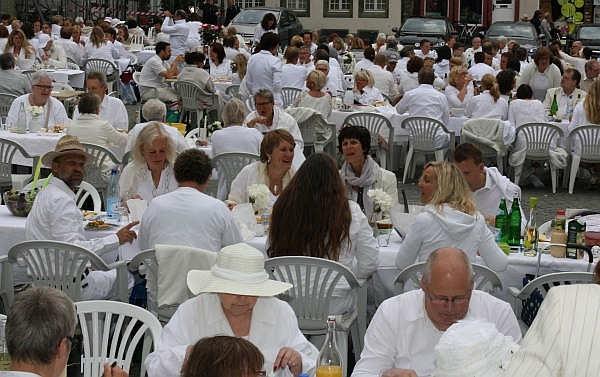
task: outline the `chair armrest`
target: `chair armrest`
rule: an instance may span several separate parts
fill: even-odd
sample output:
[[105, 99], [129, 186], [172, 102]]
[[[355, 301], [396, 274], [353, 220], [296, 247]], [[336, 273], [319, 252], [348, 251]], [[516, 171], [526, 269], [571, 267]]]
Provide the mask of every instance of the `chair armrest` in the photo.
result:
[[508, 290], [512, 297], [517, 298], [518, 298], [521, 291], [521, 290], [517, 289], [519, 288], [513, 287], [508, 287]]
[[118, 299], [122, 302], [129, 303], [129, 298], [128, 285], [129, 273], [126, 261], [118, 261], [107, 266], [110, 270], [115, 269], [117, 273], [116, 286], [116, 291]]

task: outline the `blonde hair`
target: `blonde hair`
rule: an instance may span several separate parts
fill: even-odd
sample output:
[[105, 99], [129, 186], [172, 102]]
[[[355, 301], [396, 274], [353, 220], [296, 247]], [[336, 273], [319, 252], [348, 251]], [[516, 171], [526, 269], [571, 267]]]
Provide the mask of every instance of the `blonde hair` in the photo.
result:
[[592, 84], [589, 89], [586, 97], [583, 104], [584, 110], [587, 118], [590, 123], [596, 124], [600, 124], [600, 80], [595, 80]]
[[462, 67], [466, 68], [463, 59], [460, 57], [455, 57], [457, 56], [453, 57], [449, 61], [451, 69], [455, 67]]
[[176, 156], [175, 144], [171, 138], [163, 128], [164, 127], [170, 127], [159, 122], [153, 121], [147, 124], [139, 133], [136, 139], [133, 149], [133, 159], [136, 163], [144, 165], [146, 164], [143, 154], [143, 148], [150, 145], [158, 138], [165, 137], [167, 141], [167, 148], [166, 152], [167, 156], [167, 161], [172, 164], [174, 163]]
[[104, 32], [102, 28], [98, 26], [95, 26], [92, 30], [92, 31], [89, 38], [90, 42], [97, 48], [101, 47], [105, 42], [104, 37]]
[[[28, 59], [32, 58], [35, 53], [34, 47], [30, 44], [23, 31], [18, 29], [12, 31], [9, 36], [4, 50], [5, 53], [13, 53], [14, 43], [14, 37], [19, 34], [22, 40], [21, 47], [24, 52], [25, 58]], [[18, 56], [15, 56], [15, 61], [18, 61]]]
[[327, 79], [327, 78], [323, 72], [317, 70], [313, 70], [307, 75], [306, 82], [306, 87], [312, 90], [316, 90], [318, 91], [322, 90], [325, 85], [326, 85]]
[[367, 86], [372, 87], [374, 84], [374, 79], [370, 71], [366, 70], [360, 70], [355, 73], [354, 78], [355, 84], [357, 80], [362, 79], [360, 80], [365, 80], [368, 82]]
[[239, 54], [235, 56], [234, 61], [236, 64], [237, 69], [237, 73], [241, 81], [244, 77], [245, 77], [247, 69], [247, 64], [248, 60], [247, 57], [243, 54]]
[[444, 203], [453, 208], [466, 214], [473, 215], [476, 211], [476, 207], [472, 197], [470, 188], [461, 172], [454, 164], [444, 161], [439, 162], [432, 162], [425, 165], [424, 170], [431, 168], [437, 182], [431, 201], [426, 204], [431, 204], [439, 209]]
[[489, 90], [490, 94], [494, 99], [494, 103], [495, 101], [496, 103], [500, 96], [500, 93], [496, 78], [491, 74], [486, 74], [482, 77], [481, 84], [481, 88], [484, 90]]
[[449, 85], [456, 87], [456, 81], [460, 75], [467, 74], [468, 74], [468, 70], [465, 67], [461, 66], [456, 66], [451, 69], [448, 80]]

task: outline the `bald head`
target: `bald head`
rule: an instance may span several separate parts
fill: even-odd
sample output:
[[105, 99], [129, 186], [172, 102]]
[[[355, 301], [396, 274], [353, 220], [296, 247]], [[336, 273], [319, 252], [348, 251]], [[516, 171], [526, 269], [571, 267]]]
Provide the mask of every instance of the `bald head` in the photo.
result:
[[472, 284], [473, 273], [471, 264], [465, 252], [456, 248], [447, 247], [438, 249], [431, 253], [426, 263], [422, 279], [423, 283], [428, 284], [437, 279], [466, 281]]

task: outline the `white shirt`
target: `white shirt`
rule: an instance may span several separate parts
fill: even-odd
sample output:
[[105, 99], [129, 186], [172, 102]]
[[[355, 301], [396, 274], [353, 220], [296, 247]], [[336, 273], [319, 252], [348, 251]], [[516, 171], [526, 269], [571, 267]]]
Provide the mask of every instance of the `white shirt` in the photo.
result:
[[430, 49], [427, 54], [424, 54], [422, 50], [419, 50], [421, 49], [413, 51], [415, 52], [415, 56], [417, 56], [423, 59], [426, 57], [433, 58], [431, 59], [437, 60], [437, 53], [434, 49]]
[[202, 23], [197, 21], [189, 21], [187, 23], [188, 29], [188, 33], [186, 42], [186, 46], [188, 50], [192, 50], [201, 46], [201, 39], [200, 31], [202, 27]]
[[418, 87], [419, 86], [418, 79], [418, 72], [409, 73], [408, 71], [400, 71], [400, 93], [405, 94], [410, 91]]
[[[174, 127], [161, 123], [165, 131], [169, 137], [173, 142], [175, 146], [177, 153], [180, 153], [185, 150], [189, 148], [188, 144], [182, 134]], [[127, 143], [125, 149], [125, 153], [133, 150], [136, 141], [139, 134], [143, 129], [149, 122], [137, 124], [127, 133]]]
[[274, 56], [269, 51], [263, 50], [258, 53], [251, 56], [247, 68], [247, 73], [245, 77], [246, 85], [249, 92], [252, 95], [256, 94], [260, 89], [268, 89], [272, 91], [275, 99], [275, 103], [279, 105], [283, 104], [281, 96], [281, 90], [282, 86], [281, 82], [282, 68], [282, 62], [278, 57]]
[[[234, 179], [232, 182], [228, 199], [237, 203], [248, 203], [249, 201], [248, 187], [254, 184], [263, 184], [269, 187], [269, 179], [267, 173], [267, 165], [260, 161], [256, 161], [243, 168]], [[282, 184], [284, 186], [277, 189], [282, 190], [287, 186], [295, 171], [291, 167], [282, 178]], [[272, 206], [277, 198], [278, 197], [270, 193], [270, 201], [269, 205]]]
[[66, 129], [66, 134], [75, 136], [83, 143], [90, 143], [100, 145], [112, 151], [119, 159], [123, 156], [127, 138], [126, 134], [118, 131], [110, 125], [107, 121], [99, 119], [98, 115], [94, 114], [81, 114], [78, 118], [69, 124]]
[[258, 24], [255, 29], [253, 40], [256, 43], [260, 42], [261, 36], [268, 32], [272, 32], [273, 33], [278, 34], [278, 30], [277, 28], [269, 30], [264, 30], [261, 24]]
[[151, 88], [159, 88], [166, 87], [167, 85], [164, 80], [164, 77], [158, 75], [163, 72], [167, 71], [167, 63], [162, 60], [159, 55], [155, 55], [148, 59], [144, 65], [142, 69], [139, 82], [140, 86], [143, 86]]
[[580, 101], [575, 107], [570, 125], [570, 130], [578, 126], [586, 125], [591, 123], [588, 119], [585, 110], [584, 106], [584, 101]]
[[250, 53], [243, 49], [237, 49], [229, 47], [224, 47], [224, 48], [226, 54], [226, 58], [232, 61], [234, 61], [236, 57], [240, 54], [244, 55], [248, 60], [250, 57]]
[[[23, 70], [32, 70], [35, 62], [36, 54], [35, 48], [36, 47], [32, 46], [31, 53], [27, 56], [25, 48], [21, 48], [17, 57], [13, 51], [6, 51], [12, 53], [15, 58], [16, 62], [16, 68]], [[4, 52], [4, 50], [1, 51]]]
[[462, 102], [458, 96], [460, 91], [453, 85], [447, 85], [444, 91], [450, 108], [465, 108], [467, 103], [474, 95], [474, 88], [472, 84], [473, 83], [469, 83], [467, 87], [467, 92]]
[[[47, 112], [49, 111], [48, 120], [48, 128], [52, 128], [57, 124], [67, 125], [70, 121], [67, 115], [63, 104], [57, 99], [51, 96], [50, 96], [47, 103], [44, 106], [44, 111], [41, 116], [41, 127], [44, 127], [44, 124]], [[19, 114], [21, 104], [24, 104], [24, 106], [28, 124], [31, 125], [31, 121], [32, 117], [30, 112], [27, 110], [31, 108], [31, 106], [28, 99], [30, 94], [24, 94], [24, 95], [17, 97], [12, 103], [7, 116], [7, 124], [16, 124]]]
[[[178, 307], [176, 312], [162, 331], [158, 348], [148, 356], [145, 362], [149, 377], [179, 377], [187, 347], [193, 345], [202, 338], [220, 335], [235, 336], [224, 314], [217, 294], [202, 294], [186, 301]], [[310, 373], [314, 373], [318, 351], [304, 336], [299, 330], [296, 316], [292, 308], [286, 303], [274, 297], [259, 297], [253, 309], [249, 333], [247, 339], [259, 349], [265, 358], [264, 368], [272, 368], [279, 350], [284, 347], [290, 347], [301, 354], [303, 371]], [[292, 374], [283, 374], [287, 377]]]
[[291, 87], [296, 88], [302, 90], [306, 90], [306, 78], [309, 72], [302, 65], [288, 64], [283, 64], [282, 70], [281, 83], [282, 87]]
[[546, 109], [541, 101], [534, 99], [530, 100], [514, 99], [509, 103], [508, 116], [508, 120], [515, 128], [523, 124], [534, 122], [545, 122]]
[[167, 164], [162, 171], [158, 185], [154, 184], [151, 173], [146, 164], [139, 164], [135, 160], [124, 168], [119, 178], [119, 191], [121, 199], [125, 201], [137, 195], [148, 202], [158, 196], [174, 191], [178, 188], [178, 184], [175, 178], [172, 164]]
[[[364, 347], [361, 356], [354, 369], [351, 377], [379, 377], [381, 372], [391, 368], [410, 369], [414, 370], [419, 377], [430, 377], [435, 369], [435, 354], [434, 349], [443, 333], [435, 327], [429, 318], [424, 307], [424, 293], [421, 289], [408, 292], [385, 300], [378, 308], [366, 332]], [[465, 320], [481, 320], [493, 323], [501, 334], [512, 337], [515, 342], [519, 342], [521, 338], [521, 332], [516, 318], [509, 304], [481, 291], [473, 290]]]
[[466, 106], [465, 113], [466, 116], [472, 118], [485, 118], [507, 120], [508, 116], [508, 104], [506, 100], [502, 98], [498, 98], [495, 102], [493, 96], [486, 90], [478, 95], [471, 98]]
[[225, 79], [229, 80], [233, 74], [231, 68], [231, 61], [225, 57], [221, 64], [217, 65], [210, 59], [209, 66], [209, 70], [211, 78], [220, 79]]
[[422, 116], [436, 119], [447, 125], [449, 120], [449, 109], [448, 102], [445, 95], [437, 90], [431, 85], [425, 84], [421, 84], [416, 88], [405, 93], [403, 97], [396, 107], [399, 114], [407, 112], [412, 116]]
[[[493, 167], [485, 167], [486, 181], [484, 186], [472, 193], [478, 211], [484, 216], [493, 218], [497, 215], [501, 199], [505, 199], [507, 207], [509, 210], [515, 197], [521, 198], [521, 190], [519, 186], [513, 183], [499, 172], [497, 168]], [[521, 205], [522, 224], [523, 228], [527, 222], [527, 218], [525, 217]]]
[[171, 48], [174, 56], [181, 55], [185, 53], [185, 48], [186, 40], [188, 39], [189, 29], [185, 19], [178, 20], [174, 21], [169, 17], [165, 17], [161, 29], [161, 31], [169, 35], [170, 39]]
[[363, 105], [372, 105], [376, 102], [380, 101], [384, 101], [384, 98], [378, 88], [374, 87], [365, 86], [361, 94], [356, 88], [353, 92], [354, 94], [354, 100], [358, 102]]
[[483, 216], [477, 211], [473, 216], [454, 209], [447, 204], [443, 204], [440, 209], [428, 204], [416, 217], [399, 249], [396, 259], [396, 265], [400, 270], [416, 262], [426, 261], [430, 254], [441, 247], [455, 247], [464, 251], [473, 263], [478, 252], [488, 267], [495, 271], [504, 271], [508, 264], [508, 258], [499, 248], [495, 242], [494, 236], [488, 228]]
[[476, 63], [468, 70], [469, 74], [473, 77], [473, 79], [480, 82], [485, 74], [490, 74], [494, 76], [495, 78], [495, 70], [490, 66], [484, 63]]
[[374, 87], [378, 89], [382, 93], [386, 95], [391, 98], [395, 98], [398, 94], [399, 90], [392, 73], [377, 65], [375, 65], [368, 70], [371, 72], [374, 79]]
[[[104, 97], [100, 105], [99, 119], [105, 120], [113, 127], [117, 129], [126, 130], [129, 128], [128, 114], [124, 104], [119, 98], [104, 95]], [[79, 115], [78, 108], [75, 108], [73, 115], [73, 119], [77, 119]]]
[[555, 64], [550, 64], [544, 72], [539, 72], [537, 65], [533, 63], [522, 68], [520, 74], [517, 79], [516, 87], [518, 88], [521, 84], [527, 84], [531, 86], [535, 98], [541, 101], [545, 98], [546, 91], [551, 88], [555, 88], [560, 86], [561, 76], [559, 68]]
[[224, 203], [193, 188], [187, 187], [180, 187], [174, 191], [155, 198], [151, 201], [142, 218], [139, 235], [140, 246], [142, 250], [155, 247], [156, 244], [180, 245], [194, 247], [217, 252], [226, 246], [242, 241], [239, 231], [229, 210]]
[[370, 70], [375, 64], [371, 60], [364, 58], [355, 64], [354, 70], [354, 74], [355, 73], [361, 70]]
[[578, 103], [584, 101], [586, 94], [585, 92], [578, 88], [575, 88], [573, 92], [569, 96], [565, 93], [562, 87], [558, 87], [556, 88], [552, 88], [547, 90], [544, 102], [545, 109], [549, 111], [551, 106], [555, 95], [557, 100], [558, 110], [557, 115], [561, 118], [568, 118], [568, 110], [570, 105], [571, 112], [573, 112]]
[[99, 47], [94, 46], [92, 42], [88, 41], [85, 46], [84, 59], [102, 59], [107, 60], [114, 63], [115, 59], [119, 59], [118, 53], [113, 44], [105, 42], [101, 43]]
[[69, 39], [65, 39], [61, 38], [54, 42], [57, 45], [61, 46], [65, 52], [67, 57], [71, 58], [77, 64], [81, 66], [84, 63], [83, 58], [85, 50], [81, 45], [76, 43]]
[[262, 133], [256, 129], [243, 126], [239, 126], [233, 125], [214, 132], [211, 137], [212, 149], [213, 157], [223, 153], [239, 152], [244, 153], [248, 153], [258, 155], [260, 154], [260, 147], [263, 137]]

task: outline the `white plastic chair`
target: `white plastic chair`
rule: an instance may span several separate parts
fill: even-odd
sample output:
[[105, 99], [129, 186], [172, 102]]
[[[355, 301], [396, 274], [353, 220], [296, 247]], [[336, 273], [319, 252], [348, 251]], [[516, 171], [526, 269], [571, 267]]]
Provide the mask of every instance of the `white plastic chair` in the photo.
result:
[[[477, 264], [472, 264], [474, 285], [473, 289], [485, 291], [491, 294], [501, 291], [503, 286], [501, 281], [497, 273], [485, 266]], [[420, 282], [426, 262], [419, 262], [407, 267], [402, 270], [394, 281], [395, 288], [397, 289], [397, 294], [403, 293], [409, 290], [414, 289], [420, 286]], [[406, 289], [409, 282], [410, 289]]]
[[103, 73], [106, 77], [107, 83], [108, 88], [112, 88], [114, 90], [118, 90], [115, 84], [119, 78], [119, 70], [117, 66], [114, 62], [108, 60], [92, 58], [87, 60], [84, 65], [83, 69], [86, 73], [86, 75], [91, 72], [99, 72]]
[[5, 256], [0, 256], [0, 297], [2, 301], [4, 312], [7, 313], [14, 300], [14, 289], [13, 285], [12, 272], [12, 266], [8, 259], [8, 255], [3, 255]]
[[10, 109], [12, 103], [17, 97], [18, 96], [6, 93], [0, 93], [0, 116], [5, 117], [7, 116]]
[[86, 169], [85, 176], [87, 181], [101, 193], [105, 194], [107, 188], [109, 183], [110, 174], [105, 173], [112, 167], [120, 165], [121, 162], [112, 151], [100, 145], [88, 143], [82, 143], [86, 152], [90, 154], [92, 157], [86, 164]]
[[[414, 176], [414, 156], [415, 152], [424, 153], [422, 154], [433, 153], [437, 161], [443, 161], [445, 153], [449, 148], [449, 155], [453, 157], [454, 149], [454, 144], [455, 140], [454, 131], [450, 131], [445, 127], [443, 123], [436, 119], [425, 117], [408, 117], [402, 121], [401, 127], [409, 131], [409, 149], [407, 153], [404, 170], [403, 179], [404, 184], [410, 170]], [[449, 145], [436, 145], [436, 136], [439, 140], [440, 133], [448, 134], [449, 140]]]
[[[327, 318], [330, 313], [330, 305], [336, 285], [340, 282], [346, 281], [350, 288], [349, 294], [354, 295], [356, 305], [352, 312], [336, 316], [336, 330], [351, 334], [355, 359], [359, 359], [366, 330], [366, 301], [367, 297], [366, 284], [361, 284], [350, 270], [340, 263], [321, 258], [297, 256], [269, 258], [265, 262], [265, 267], [271, 278], [280, 281], [292, 283], [293, 287], [288, 291], [282, 294], [281, 298], [288, 302], [293, 309], [297, 317], [300, 330], [306, 335], [323, 335], [327, 333]], [[337, 343], [346, 367], [347, 340], [345, 344]]]
[[162, 328], [160, 323], [153, 314], [143, 308], [126, 303], [112, 301], [94, 300], [75, 303], [77, 314], [83, 337], [83, 353], [81, 357], [81, 369], [84, 377], [101, 377], [103, 373], [103, 367], [105, 363], [111, 363], [116, 361], [116, 366], [120, 367], [130, 374], [132, 360], [138, 344], [143, 341], [140, 370], [138, 375], [143, 377], [147, 375], [144, 362], [151, 349], [158, 349]]
[[[550, 157], [549, 152], [553, 141], [556, 142], [563, 137], [563, 132], [561, 128], [555, 125], [547, 123], [527, 123], [516, 128], [516, 140], [521, 134], [526, 144], [526, 159], [537, 161], [548, 161]], [[557, 179], [557, 172], [551, 163], [550, 167], [553, 193], [556, 193]], [[518, 185], [519, 183], [522, 170], [522, 165], [514, 167], [514, 183]]]
[[321, 114], [315, 113], [303, 122], [298, 122], [298, 124], [304, 144], [304, 151], [309, 150], [309, 153], [305, 153], [307, 158], [312, 153], [323, 152], [325, 148], [327, 148], [327, 152], [334, 157], [336, 156], [336, 151], [337, 133], [335, 124], [328, 124]]
[[124, 260], [108, 265], [92, 251], [71, 243], [47, 240], [39, 240], [37, 241], [25, 241], [12, 246], [8, 253], [8, 261], [12, 264], [13, 268], [25, 266], [34, 286], [42, 286], [55, 288], [63, 291], [74, 301], [81, 301], [81, 287], [85, 269], [90, 266], [97, 271], [108, 271], [113, 269], [117, 270], [116, 290], [119, 301], [128, 302], [128, 272]]
[[232, 182], [242, 169], [246, 166], [254, 162], [259, 160], [259, 156], [253, 154], [241, 153], [225, 153], [217, 155], [213, 159], [213, 167], [217, 170], [219, 179], [218, 188], [218, 199], [225, 200], [228, 196]]
[[39, 156], [32, 156], [18, 143], [11, 140], [0, 138], [0, 187], [12, 187], [14, 182], [19, 182], [18, 184], [21, 188], [32, 179], [32, 174], [12, 174], [12, 166], [14, 157], [17, 152], [21, 154], [25, 158], [32, 159], [33, 171], [38, 164]]
[[[485, 159], [491, 158], [495, 158], [496, 160], [497, 167], [500, 173], [504, 173], [504, 159], [506, 156], [507, 152], [506, 148], [498, 151], [491, 147], [494, 141], [490, 140], [489, 144], [485, 144], [471, 137], [471, 135], [482, 139], [486, 136], [477, 133], [479, 129], [476, 124], [481, 120], [488, 122], [491, 120], [487, 119], [480, 119], [470, 119], [465, 122], [461, 132], [461, 143], [471, 143], [477, 146], [481, 150], [482, 154]], [[502, 120], [494, 120], [494, 121], [502, 123]]]
[[302, 92], [300, 89], [291, 87], [283, 87], [282, 90], [283, 107], [284, 109], [288, 107], [294, 103], [296, 99]]
[[569, 135], [569, 144], [572, 150], [571, 157], [572, 157], [571, 162], [569, 184], [569, 194], [573, 194], [574, 185], [580, 162], [587, 162], [596, 163], [600, 162], [600, 125], [587, 125], [574, 128]]
[[[195, 82], [183, 80], [175, 82], [174, 86], [177, 93], [181, 100], [181, 109], [180, 122], [182, 122], [186, 115], [196, 114], [196, 125], [192, 124], [193, 128], [199, 127], [203, 116], [207, 115], [209, 110], [216, 110], [218, 105], [218, 96], [214, 93], [208, 93]], [[201, 104], [208, 104], [205, 106]], [[190, 122], [192, 118], [190, 115]]]
[[93, 206], [93, 211], [97, 212], [101, 212], [102, 202], [100, 196], [97, 190], [88, 182], [82, 181], [76, 194], [76, 201], [78, 208], [82, 208], [86, 200], [90, 197], [92, 198]]
[[[344, 121], [344, 125], [361, 126], [367, 128], [371, 135], [371, 151], [377, 152], [376, 153], [382, 168], [390, 170], [393, 168], [393, 154], [394, 130], [389, 119], [380, 114], [362, 112], [349, 115]], [[387, 130], [388, 137], [384, 138], [387, 143], [387, 152], [384, 156], [384, 151], [379, 144], [379, 139], [382, 135], [382, 130], [384, 134]]]
[[240, 88], [240, 85], [230, 85], [225, 89], [225, 93], [227, 96], [234, 97], [238, 99], [243, 101], [242, 97], [239, 92]]
[[185, 139], [195, 140], [198, 139], [199, 129], [200, 128], [195, 128], [191, 130], [185, 135]]
[[144, 46], [143, 43], [143, 35], [139, 34], [133, 34], [131, 38], [130, 49], [132, 51], [138, 51], [142, 50]]

